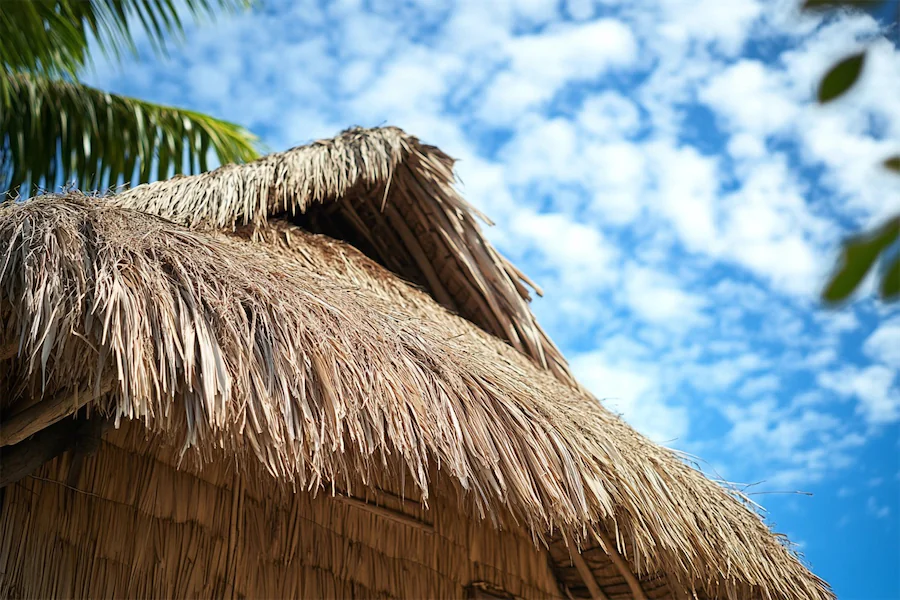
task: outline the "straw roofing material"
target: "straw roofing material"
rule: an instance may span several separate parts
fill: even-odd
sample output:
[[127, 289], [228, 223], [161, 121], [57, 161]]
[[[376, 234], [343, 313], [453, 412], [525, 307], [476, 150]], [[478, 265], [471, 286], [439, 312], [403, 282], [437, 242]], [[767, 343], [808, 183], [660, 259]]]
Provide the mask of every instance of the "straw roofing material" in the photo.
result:
[[213, 232], [194, 232], [167, 221], [100, 200], [73, 196], [40, 198], [0, 209], [0, 297], [6, 300], [0, 332], [21, 344], [13, 378], [34, 393], [78, 385], [96, 387], [112, 373], [115, 388], [93, 404], [120, 417], [143, 419], [149, 429], [184, 444], [186, 454], [200, 460], [252, 453], [273, 476], [308, 490], [408, 477], [425, 502], [435, 491], [435, 469], [465, 490], [464, 500], [480, 514], [523, 522], [538, 539], [551, 539], [554, 530], [585, 544], [599, 538], [612, 539], [638, 575], [662, 574], [703, 596], [741, 598], [831, 598], [826, 584], [807, 571], [754, 514], [723, 489], [637, 433], [584, 392], [542, 370], [516, 350], [446, 310], [349, 246], [284, 225], [261, 224], [240, 236]]
[[509, 343], [563, 379], [574, 383], [564, 358], [537, 323], [530, 311], [528, 285], [540, 295], [541, 291], [486, 241], [475, 219], [489, 220], [465, 201], [454, 188], [453, 159], [435, 147], [423, 144], [395, 127], [368, 129], [351, 129], [336, 137], [280, 153], [274, 153], [246, 165], [227, 165], [208, 173], [143, 185], [113, 197], [116, 204], [164, 217], [192, 228], [231, 229], [238, 225], [262, 225], [270, 215], [288, 214], [301, 217], [305, 228], [351, 242], [404, 278], [422, 286], [442, 305]]
[[360, 486], [354, 499], [344, 495], [294, 493], [286, 486], [273, 485], [271, 478], [249, 476], [235, 471], [258, 462], [227, 459], [200, 466], [178, 461], [178, 451], [146, 431], [141, 421], [127, 421], [105, 436], [98, 451], [77, 467], [71, 453], [60, 456], [35, 474], [5, 490], [0, 534], [0, 598], [383, 598], [461, 598], [474, 582], [505, 591], [522, 600], [564, 599], [545, 550], [536, 546], [522, 527], [507, 527], [501, 532], [461, 513], [458, 502], [433, 497], [427, 510], [413, 498]]

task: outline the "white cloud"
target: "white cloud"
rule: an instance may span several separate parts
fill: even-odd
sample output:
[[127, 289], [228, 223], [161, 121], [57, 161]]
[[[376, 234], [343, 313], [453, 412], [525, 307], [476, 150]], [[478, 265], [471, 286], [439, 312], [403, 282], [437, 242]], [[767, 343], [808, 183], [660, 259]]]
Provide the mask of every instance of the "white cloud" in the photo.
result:
[[612, 19], [603, 19], [582, 24], [557, 26], [541, 33], [514, 37], [505, 44], [505, 52], [510, 68], [498, 75], [486, 91], [479, 114], [482, 119], [496, 125], [510, 125], [527, 112], [548, 101], [567, 83], [595, 79], [611, 68], [629, 64], [635, 58], [636, 44], [630, 29], [620, 21]]
[[583, 179], [591, 195], [591, 208], [597, 212], [604, 221], [614, 225], [625, 225], [633, 222], [640, 216], [644, 203], [645, 187], [647, 183], [647, 157], [638, 144], [622, 141], [590, 143], [582, 152], [583, 159], [588, 167], [583, 170]]
[[[887, 40], [878, 40], [869, 46], [866, 65], [860, 80], [846, 96], [826, 107], [818, 107], [810, 102], [819, 79], [829, 66], [852, 51], [860, 49], [859, 38], [873, 39], [879, 26], [869, 15], [857, 14], [834, 22], [822, 28], [798, 47], [783, 53], [780, 61], [784, 69], [787, 93], [807, 104], [797, 123], [798, 147], [809, 164], [827, 166], [823, 179], [841, 198], [834, 208], [858, 218], [863, 215], [867, 221], [877, 220], [900, 209], [900, 183], [878, 166], [882, 159], [897, 149], [890, 141], [900, 136], [900, 106], [886, 100], [900, 92], [900, 52]], [[885, 140], [872, 135], [871, 127], [874, 121], [883, 132]]]
[[874, 360], [878, 361], [887, 366], [900, 371], [900, 317], [896, 317], [881, 324], [865, 341], [863, 347], [866, 354]]
[[[217, 103], [229, 97], [231, 85], [231, 80], [235, 73], [240, 72], [240, 66], [227, 71], [218, 66], [214, 67], [206, 64], [194, 65], [190, 70], [188, 79], [193, 96], [200, 102], [209, 101]], [[230, 61], [223, 61], [223, 66], [228, 65]]]
[[662, 399], [657, 370], [645, 363], [631, 363], [597, 351], [573, 356], [571, 365], [579, 380], [611, 409], [621, 413], [624, 419], [640, 431], [657, 442], [670, 442], [685, 435], [688, 430], [687, 412], [684, 407], [671, 406]]
[[542, 82], [560, 83], [572, 80], [593, 78], [601, 74], [611, 66], [626, 64], [634, 58], [636, 47], [633, 34], [626, 24], [614, 19], [603, 19], [585, 24], [556, 27], [542, 33], [517, 37], [510, 42], [508, 48], [511, 59], [511, 71], [521, 73], [527, 73]]
[[335, 121], [317, 109], [306, 109], [298, 107], [289, 110], [283, 116], [283, 125], [277, 136], [277, 140], [283, 148], [294, 147], [315, 140], [330, 137], [342, 130], [345, 126]]
[[569, 16], [575, 20], [582, 21], [589, 19], [594, 13], [593, 0], [566, 0], [565, 5], [566, 11]]
[[558, 285], [564, 286], [569, 292], [606, 286], [615, 274], [613, 262], [617, 254], [615, 247], [607, 241], [597, 229], [575, 221], [562, 213], [538, 213], [520, 210], [509, 222], [510, 230], [522, 252], [532, 248], [537, 254], [537, 259], [544, 268], [548, 268], [558, 275]]
[[803, 198], [801, 189], [783, 160], [776, 158], [757, 163], [746, 173], [740, 188], [725, 198], [726, 215], [721, 246], [724, 252], [739, 263], [772, 283], [777, 289], [796, 294], [809, 296], [815, 293], [822, 277], [823, 269], [819, 254], [817, 241], [830, 231], [829, 225], [821, 218], [812, 213]]
[[762, 12], [762, 4], [756, 0], [735, 0], [725, 3], [715, 0], [665, 0], [659, 3], [663, 14], [660, 32], [663, 37], [673, 41], [685, 43], [692, 41], [714, 43], [719, 50], [728, 54], [733, 54], [739, 51], [747, 37], [752, 23]]
[[791, 94], [798, 99], [810, 99], [819, 80], [831, 65], [851, 52], [861, 49], [860, 39], [871, 38], [878, 33], [879, 25], [872, 17], [863, 13], [856, 13], [831, 21], [799, 38], [796, 43], [781, 53], [778, 61], [790, 76], [786, 83], [790, 85]]
[[[889, 139], [898, 135], [900, 111], [894, 103], [886, 102], [885, 82], [899, 82], [900, 54], [887, 42], [877, 42], [871, 47], [864, 75], [851, 94], [829, 107], [819, 108], [812, 102], [815, 86], [829, 65], [859, 46], [856, 36], [875, 34], [878, 25], [869, 16], [855, 16], [819, 30], [796, 49], [785, 52], [778, 63], [764, 64], [757, 60], [739, 60], [700, 85], [699, 98], [717, 113], [719, 123], [731, 137], [728, 152], [748, 169], [766, 161], [766, 142], [774, 137], [795, 140], [805, 161], [811, 165], [827, 165], [823, 181], [842, 197], [836, 210], [857, 217], [868, 213], [867, 222], [872, 222], [900, 209], [900, 183], [879, 167], [884, 157], [895, 151]], [[778, 242], [780, 256], [791, 250], [806, 251], [798, 238]], [[870, 132], [874, 118], [888, 139], [880, 140]], [[806, 249], [821, 252], [821, 246]], [[833, 231], [831, 240], [840, 235]]]
[[[480, 198], [479, 207], [487, 213], [493, 220], [504, 223], [516, 212], [517, 206], [508, 185], [507, 169], [502, 165], [482, 159], [472, 152], [462, 155], [458, 152], [454, 152], [455, 157], [461, 159], [457, 164], [456, 170], [460, 181], [460, 189], [467, 198]], [[505, 227], [496, 227], [488, 229], [488, 234], [492, 236], [504, 236], [507, 232]]]
[[441, 28], [443, 35], [439, 37], [440, 47], [465, 55], [476, 55], [486, 56], [492, 60], [507, 43], [510, 36], [511, 18], [508, 5], [504, 6], [502, 2], [493, 2], [489, 3], [474, 1], [461, 3], [459, 9], [451, 12]]
[[597, 349], [602, 351], [602, 354], [606, 356], [614, 356], [620, 359], [628, 360], [632, 362], [645, 362], [654, 354], [652, 350], [634, 339], [633, 337], [621, 334], [615, 334], [599, 341]]
[[890, 507], [886, 505], [882, 505], [874, 496], [870, 496], [867, 500], [866, 505], [866, 509], [869, 514], [877, 519], [885, 519], [889, 517], [891, 513]]
[[398, 30], [402, 26], [396, 20], [365, 12], [357, 7], [349, 10], [342, 20], [345, 25], [337, 32], [340, 36], [339, 51], [346, 57], [363, 57], [369, 60], [389, 56], [398, 40], [403, 39]]
[[680, 370], [691, 386], [700, 391], [712, 393], [721, 393], [734, 385], [740, 380], [751, 374], [764, 369], [771, 364], [768, 360], [755, 353], [749, 352], [741, 355], [708, 362], [697, 361], [692, 364], [683, 365]]
[[704, 323], [708, 320], [702, 313], [708, 302], [701, 296], [684, 291], [673, 278], [663, 273], [633, 264], [627, 267], [623, 275], [626, 301], [637, 317], [656, 325], [678, 329]]
[[443, 100], [448, 91], [452, 76], [465, 66], [455, 57], [435, 53], [420, 47], [412, 46], [404, 49], [401, 56], [391, 61], [377, 76], [374, 82], [354, 97], [350, 104], [352, 112], [366, 121], [388, 120], [400, 126], [408, 126], [403, 122], [415, 115], [436, 115], [441, 113]]
[[716, 209], [720, 178], [716, 161], [713, 157], [703, 155], [691, 146], [676, 147], [664, 142], [654, 142], [647, 145], [645, 151], [657, 174], [654, 192], [656, 203], [653, 209], [670, 222], [687, 248], [692, 251], [713, 254], [719, 253], [718, 227]]
[[577, 117], [578, 124], [586, 131], [601, 138], [610, 137], [617, 139], [625, 135], [635, 133], [640, 124], [640, 112], [635, 103], [618, 92], [606, 91], [586, 99]]
[[758, 60], [745, 60], [738, 61], [713, 77], [700, 89], [699, 97], [721, 116], [727, 128], [731, 131], [737, 131], [759, 140], [778, 132], [792, 125], [800, 109], [798, 103], [785, 92], [781, 72], [772, 70]]
[[581, 140], [575, 126], [571, 121], [561, 118], [550, 119], [538, 118], [530, 118], [521, 124], [516, 137], [504, 147], [503, 158], [509, 165], [508, 172], [512, 183], [523, 183], [531, 181], [549, 180], [555, 182], [577, 181], [582, 177], [585, 165], [578, 157]]
[[749, 133], [741, 132], [731, 136], [728, 143], [727, 148], [728, 153], [735, 159], [760, 159], [766, 154], [767, 150], [764, 140], [759, 137]]
[[856, 398], [859, 411], [870, 425], [878, 425], [900, 421], [900, 390], [895, 384], [896, 370], [880, 365], [872, 365], [864, 368], [847, 366], [839, 370], [821, 373], [818, 377], [819, 384], [823, 387], [834, 391], [843, 396]]
[[738, 394], [743, 397], [753, 398], [778, 391], [781, 387], [781, 381], [778, 375], [770, 373], [746, 379], [739, 389]]
[[821, 325], [824, 330], [830, 333], [838, 335], [856, 330], [860, 327], [860, 321], [854, 312], [852, 307], [846, 307], [842, 310], [825, 312], [818, 314], [814, 317]]
[[866, 438], [854, 433], [847, 433], [839, 418], [820, 410], [796, 407], [782, 407], [774, 398], [770, 397], [746, 405], [740, 404], [725, 405], [721, 410], [732, 425], [728, 438], [729, 445], [754, 467], [752, 476], [765, 480], [768, 489], [783, 489], [821, 480], [829, 474], [852, 464], [851, 451], [864, 443]]

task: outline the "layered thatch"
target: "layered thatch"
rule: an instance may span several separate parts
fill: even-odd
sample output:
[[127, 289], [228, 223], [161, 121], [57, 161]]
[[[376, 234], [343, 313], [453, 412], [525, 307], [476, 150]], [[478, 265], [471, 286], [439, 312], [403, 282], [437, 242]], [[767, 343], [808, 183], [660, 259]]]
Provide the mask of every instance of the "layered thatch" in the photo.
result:
[[[112, 199], [45, 197], [0, 209], [0, 341], [14, 341], [17, 358], [3, 383], [13, 392], [1, 406], [5, 427], [61, 397], [55, 414], [61, 418], [86, 403], [119, 419], [138, 419], [154, 434], [179, 445], [191, 464], [201, 465], [238, 457], [238, 468], [257, 473], [245, 457], [298, 490], [392, 489], [404, 480], [417, 499], [453, 498], [462, 512], [490, 518], [499, 526], [522, 523], [537, 541], [599, 548], [643, 581], [663, 577], [674, 598], [689, 590], [701, 597], [830, 599], [827, 585], [806, 570], [755, 514], [730, 493], [641, 436], [570, 381], [564, 363], [533, 322], [516, 272], [480, 236], [471, 215], [450, 187], [449, 160], [395, 130], [354, 134], [243, 167], [228, 167], [207, 175], [146, 186]], [[482, 304], [454, 301], [459, 317], [349, 245], [270, 218], [285, 209], [311, 212], [314, 201], [357, 208], [384, 201], [388, 217], [395, 198], [404, 215], [443, 210], [436, 226], [415, 220], [418, 239], [442, 239], [451, 256], [407, 249], [419, 271], [431, 268], [441, 281], [466, 281], [445, 293], [452, 299], [481, 294], [492, 313], [464, 309]], [[406, 191], [432, 173], [432, 196]], [[579, 570], [599, 576], [600, 567], [580, 561]], [[376, 260], [389, 261], [370, 245], [366, 247]], [[1, 444], [18, 442], [0, 429]], [[160, 212], [181, 225], [147, 214]], [[426, 276], [425, 289], [439, 298]], [[491, 317], [504, 327], [486, 327]]]
[[572, 381], [565, 361], [530, 313], [528, 285], [540, 295], [541, 290], [484, 239], [475, 217], [491, 222], [469, 204], [454, 190], [453, 160], [437, 148], [423, 144], [394, 127], [369, 130], [352, 129], [335, 138], [267, 156], [247, 165], [228, 165], [201, 176], [180, 177], [141, 186], [117, 196], [112, 201], [121, 206], [161, 216], [192, 228], [231, 229], [238, 225], [259, 226], [275, 215], [301, 215], [305, 228], [351, 242], [403, 278], [425, 287], [438, 302], [507, 342], [560, 376]]
[[[96, 453], [81, 460], [67, 453], [6, 490], [0, 509], [0, 598], [251, 598], [272, 599], [353, 598], [402, 599], [467, 597], [463, 589], [475, 586], [505, 591], [522, 600], [565, 599], [545, 550], [535, 544], [523, 527], [507, 526], [501, 532], [461, 512], [457, 501], [432, 497], [426, 510], [410, 485], [402, 499], [402, 477], [386, 490], [357, 486], [353, 498], [339, 488], [336, 495], [294, 492], [269, 478], [236, 472], [234, 459], [199, 465], [178, 460], [178, 450], [146, 431], [140, 421], [123, 421], [120, 428], [108, 431]], [[257, 461], [251, 458], [238, 466], [252, 468]]]

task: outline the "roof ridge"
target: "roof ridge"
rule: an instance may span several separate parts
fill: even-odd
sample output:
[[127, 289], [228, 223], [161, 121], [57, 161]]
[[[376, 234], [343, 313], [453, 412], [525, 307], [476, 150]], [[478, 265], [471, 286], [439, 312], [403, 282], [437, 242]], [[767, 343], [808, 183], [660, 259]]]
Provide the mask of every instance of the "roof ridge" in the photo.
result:
[[141, 185], [108, 198], [113, 204], [160, 216], [193, 229], [233, 230], [240, 225], [261, 225], [274, 215], [303, 217], [308, 225], [315, 214], [316, 226], [335, 238], [370, 247], [370, 255], [399, 275], [424, 287], [438, 302], [513, 346], [569, 384], [577, 386], [564, 357], [537, 322], [529, 306], [530, 288], [540, 295], [541, 290], [497, 251], [483, 235], [476, 218], [488, 219], [462, 198], [454, 186], [453, 158], [395, 127], [368, 129], [352, 128], [335, 137], [269, 155], [244, 165], [226, 165], [209, 172]]

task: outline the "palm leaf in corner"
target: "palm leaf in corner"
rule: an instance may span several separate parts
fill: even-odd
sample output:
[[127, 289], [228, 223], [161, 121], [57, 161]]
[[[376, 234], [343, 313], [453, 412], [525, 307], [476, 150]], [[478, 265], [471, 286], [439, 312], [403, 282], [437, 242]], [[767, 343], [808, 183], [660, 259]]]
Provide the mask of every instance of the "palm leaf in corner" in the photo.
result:
[[182, 0], [177, 3], [169, 0], [0, 0], [0, 61], [7, 70], [37, 72], [53, 76], [64, 74], [75, 77], [80, 69], [88, 64], [89, 58], [87, 54], [89, 39], [94, 38], [103, 52], [112, 58], [119, 58], [124, 53], [135, 52], [133, 28], [144, 30], [151, 45], [158, 51], [164, 53], [171, 36], [179, 40], [183, 33], [183, 15], [198, 19], [214, 16], [218, 9], [227, 13], [253, 5], [253, 0]]
[[73, 180], [82, 188], [108, 187], [121, 183], [144, 182], [183, 172], [205, 171], [208, 151], [214, 153], [221, 163], [246, 161], [256, 157], [255, 137], [239, 126], [206, 115], [108, 93], [78, 83], [77, 75], [88, 63], [88, 40], [95, 39], [106, 54], [115, 58], [135, 49], [132, 29], [144, 29], [154, 49], [164, 53], [169, 35], [183, 34], [182, 14], [198, 18], [213, 14], [216, 9], [230, 10], [251, 4], [250, 0], [184, 0], [177, 5], [171, 0], [0, 0], [0, 147], [0, 192], [17, 188], [25, 183], [50, 187]]
[[0, 116], [0, 130], [3, 136], [0, 146], [0, 187], [12, 190], [27, 182], [49, 188], [75, 179], [81, 187], [93, 189], [138, 181], [167, 178], [172, 174], [201, 172], [207, 169], [207, 153], [212, 150], [222, 163], [247, 161], [256, 157], [255, 137], [239, 126], [195, 112], [183, 110], [108, 93], [80, 84], [19, 73], [8, 77], [9, 102], [4, 102]]

